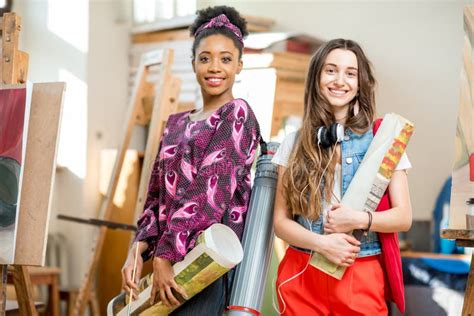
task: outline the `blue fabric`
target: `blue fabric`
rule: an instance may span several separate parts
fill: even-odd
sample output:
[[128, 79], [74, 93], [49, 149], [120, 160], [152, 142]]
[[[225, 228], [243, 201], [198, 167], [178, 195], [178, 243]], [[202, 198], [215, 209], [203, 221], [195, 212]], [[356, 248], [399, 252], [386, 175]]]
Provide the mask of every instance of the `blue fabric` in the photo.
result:
[[[449, 227], [449, 210], [450, 203], [452, 182], [452, 178], [448, 177], [443, 186], [437, 198], [433, 212], [434, 229], [433, 230], [433, 251], [437, 253], [443, 253], [447, 254], [458, 253], [464, 253], [464, 248], [456, 246], [455, 240], [443, 239], [440, 236], [441, 230]], [[448, 211], [444, 212], [446, 207]]]
[[[346, 129], [345, 134], [346, 136], [341, 143], [341, 150], [342, 158], [341, 165], [342, 169], [341, 173], [342, 189], [342, 195], [344, 195], [358, 168], [364, 157], [373, 138], [373, 132], [371, 127], [366, 133], [360, 135], [353, 132], [349, 129]], [[363, 236], [361, 240], [361, 250], [358, 257], [363, 257], [381, 254], [381, 247], [378, 238], [377, 233], [373, 232], [369, 232], [368, 236]], [[322, 211], [321, 214], [317, 221], [312, 222], [301, 216], [296, 216], [295, 220], [307, 229], [310, 229], [310, 222], [311, 224], [311, 230], [316, 233], [320, 234], [324, 234], [323, 219]], [[306, 251], [303, 249], [295, 247], [296, 249]]]
[[422, 258], [422, 261], [432, 268], [438, 271], [447, 273], [456, 274], [463, 274], [465, 275], [469, 273], [470, 267], [470, 262], [457, 259], [448, 259]]
[[[451, 289], [463, 293], [466, 286], [469, 271], [462, 267], [467, 263], [465, 261], [457, 259], [445, 259], [423, 258], [402, 257], [403, 277], [405, 285], [416, 285], [434, 287], [442, 287]], [[446, 266], [450, 266], [454, 272], [446, 271], [451, 268], [446, 268]], [[463, 269], [467, 273], [461, 273]], [[445, 263], [450, 260], [452, 262]]]

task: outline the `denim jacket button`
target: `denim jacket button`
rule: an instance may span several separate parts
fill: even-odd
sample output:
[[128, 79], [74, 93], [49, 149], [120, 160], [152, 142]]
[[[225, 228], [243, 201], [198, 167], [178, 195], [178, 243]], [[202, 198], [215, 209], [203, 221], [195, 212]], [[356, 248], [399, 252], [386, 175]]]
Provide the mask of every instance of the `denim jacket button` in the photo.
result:
[[345, 135], [344, 138], [345, 141], [351, 140], [350, 139], [349, 135]]
[[347, 157], [346, 160], [346, 162], [347, 164], [351, 164], [353, 160], [352, 159], [351, 157]]

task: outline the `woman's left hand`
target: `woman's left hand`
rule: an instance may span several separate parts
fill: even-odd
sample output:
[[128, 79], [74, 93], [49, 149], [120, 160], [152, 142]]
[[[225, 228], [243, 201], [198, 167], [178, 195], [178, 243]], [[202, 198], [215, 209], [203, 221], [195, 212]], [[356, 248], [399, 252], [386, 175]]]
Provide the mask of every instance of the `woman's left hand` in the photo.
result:
[[364, 221], [368, 221], [367, 216], [364, 212], [354, 210], [347, 206], [342, 204], [334, 204], [328, 212], [324, 229], [325, 233], [348, 233], [355, 229], [363, 228]]
[[172, 290], [173, 290], [180, 294], [183, 298], [187, 299], [187, 295], [184, 289], [175, 282], [174, 277], [173, 269], [170, 261], [159, 257], [154, 257], [153, 262], [153, 282], [150, 299], [150, 304], [154, 304], [158, 295], [161, 300], [167, 307], [172, 308], [181, 305], [179, 301], [175, 296]]

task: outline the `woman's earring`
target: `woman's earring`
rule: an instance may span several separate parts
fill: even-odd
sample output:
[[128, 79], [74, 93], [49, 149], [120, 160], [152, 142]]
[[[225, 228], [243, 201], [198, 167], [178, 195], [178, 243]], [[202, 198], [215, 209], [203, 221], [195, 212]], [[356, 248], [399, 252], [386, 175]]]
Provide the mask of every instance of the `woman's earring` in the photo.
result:
[[356, 116], [359, 112], [359, 103], [358, 96], [355, 98], [357, 98], [353, 108], [354, 116]]

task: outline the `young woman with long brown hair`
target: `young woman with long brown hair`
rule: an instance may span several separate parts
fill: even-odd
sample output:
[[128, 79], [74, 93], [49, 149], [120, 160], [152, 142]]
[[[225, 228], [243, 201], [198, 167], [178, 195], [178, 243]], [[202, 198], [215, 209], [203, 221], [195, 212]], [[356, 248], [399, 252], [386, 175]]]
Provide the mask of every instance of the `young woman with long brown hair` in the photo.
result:
[[[280, 166], [275, 204], [274, 223], [276, 235], [290, 245], [278, 269], [277, 289], [281, 315], [387, 315], [385, 293], [388, 288], [384, 274], [386, 269], [380, 261], [381, 247], [377, 233], [388, 233], [408, 230], [411, 225], [412, 218], [406, 170], [411, 167], [407, 157], [403, 156], [394, 173], [388, 188], [391, 206], [387, 211], [370, 214], [361, 210], [355, 210], [340, 203], [341, 199], [359, 166], [373, 138], [373, 125], [375, 117], [375, 81], [369, 61], [359, 45], [352, 40], [336, 39], [328, 42], [317, 51], [310, 62], [305, 91], [303, 124], [299, 132], [287, 136], [272, 161]], [[314, 252], [318, 252], [337, 265], [348, 267], [342, 279], [338, 280], [309, 265], [309, 257]], [[366, 234], [359, 240], [349, 233], [355, 230], [365, 230]]]

